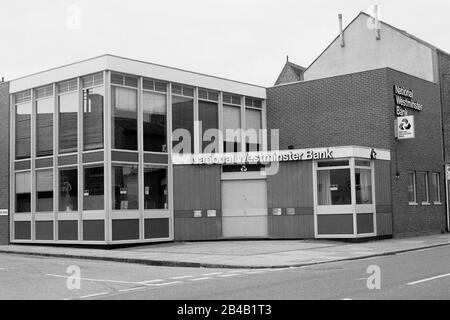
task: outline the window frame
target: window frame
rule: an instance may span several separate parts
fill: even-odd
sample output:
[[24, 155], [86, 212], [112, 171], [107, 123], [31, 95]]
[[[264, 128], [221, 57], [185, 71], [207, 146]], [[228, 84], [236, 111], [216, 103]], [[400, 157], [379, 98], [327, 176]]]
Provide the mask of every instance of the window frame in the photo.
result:
[[[408, 202], [410, 206], [417, 206], [418, 204], [417, 199], [418, 201], [417, 188], [417, 176], [416, 171], [408, 171], [408, 185], [407, 183], [408, 191]], [[411, 180], [411, 174], [412, 176], [412, 180], [413, 184], [412, 185], [413, 189], [414, 201], [410, 201], [409, 196], [409, 188]]]
[[419, 173], [423, 178], [424, 184], [422, 187], [425, 189], [422, 191], [425, 191], [423, 195], [422, 193], [421, 196], [425, 196], [425, 201], [421, 200], [421, 205], [425, 206], [429, 206], [431, 204], [430, 202], [429, 177], [429, 173], [426, 171], [420, 171]]
[[[433, 203], [433, 204], [438, 205], [442, 205], [441, 192], [441, 187], [440, 182], [441, 184], [440, 177], [440, 173], [436, 172], [432, 172], [431, 174], [432, 180], [434, 176], [435, 177], [437, 178], [436, 185], [437, 190], [433, 190], [436, 192], [435, 195], [437, 195], [437, 199], [434, 199], [433, 198]], [[434, 194], [433, 196], [433, 197], [434, 198]]]

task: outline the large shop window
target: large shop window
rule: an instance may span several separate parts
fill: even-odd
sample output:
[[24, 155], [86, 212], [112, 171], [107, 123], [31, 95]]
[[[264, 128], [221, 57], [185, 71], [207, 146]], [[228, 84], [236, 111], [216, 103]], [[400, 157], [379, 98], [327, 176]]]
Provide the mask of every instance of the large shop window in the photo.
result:
[[104, 167], [102, 166], [100, 167], [88, 167], [84, 168], [84, 187], [83, 192], [84, 196], [83, 203], [83, 209], [87, 211], [92, 210], [104, 210]]
[[[189, 136], [182, 136], [178, 141], [174, 136], [173, 147], [175, 147], [180, 143], [186, 147], [179, 153], [194, 153], [194, 106], [193, 99], [176, 96], [172, 96], [172, 129], [174, 132], [179, 129], [184, 129], [186, 134]], [[186, 143], [190, 140], [190, 144]], [[190, 148], [190, 150], [186, 150], [186, 148]]]
[[54, 103], [53, 98], [48, 98], [46, 99], [38, 100], [36, 104], [37, 108], [36, 123], [36, 156], [39, 157], [44, 156], [48, 156], [53, 154], [53, 121]]
[[246, 109], [245, 113], [246, 131], [246, 152], [254, 152], [261, 151], [261, 138], [262, 118], [261, 111], [252, 109]]
[[125, 166], [113, 165], [112, 170], [112, 193], [113, 209], [118, 210], [124, 210], [133, 209], [137, 210], [139, 208], [138, 199], [138, 166]]
[[31, 213], [31, 172], [22, 172], [20, 173], [16, 173], [15, 178], [15, 191], [16, 195], [15, 208], [16, 213]]
[[223, 134], [224, 138], [224, 153], [233, 153], [241, 151], [240, 147], [241, 143], [241, 109], [240, 107], [224, 105], [223, 108], [223, 126], [224, 130]]
[[372, 178], [370, 169], [363, 169], [355, 168], [356, 194], [356, 204], [373, 204], [372, 189]]
[[86, 151], [90, 150], [103, 149], [103, 123], [104, 101], [103, 87], [92, 88], [83, 90], [83, 133], [84, 149]]
[[441, 203], [440, 186], [440, 174], [438, 173], [432, 173], [432, 200], [435, 204], [439, 204]]
[[22, 159], [31, 158], [31, 123], [32, 103], [24, 103], [16, 106], [15, 111], [15, 155], [17, 160]]
[[112, 93], [112, 148], [114, 149], [137, 150], [137, 91], [133, 89], [117, 87], [112, 86]]
[[59, 212], [69, 212], [78, 211], [78, 170], [75, 168], [71, 168], [69, 169], [60, 169], [59, 174]]
[[219, 153], [219, 141], [217, 140], [218, 132], [218, 107], [217, 103], [209, 102], [199, 100], [199, 120], [201, 123], [201, 127], [202, 127], [200, 139], [201, 152], [208, 153]]
[[77, 152], [78, 132], [77, 133], [78, 113], [78, 92], [73, 92], [71, 93], [65, 94], [58, 96], [59, 110], [59, 154]]
[[167, 167], [155, 166], [146, 166], [144, 169], [144, 207], [146, 210], [157, 209], [168, 209], [168, 195], [167, 172]]
[[416, 173], [414, 172], [408, 172], [408, 196], [409, 204], [417, 204], [417, 200], [416, 183]]
[[344, 169], [339, 169], [321, 170], [317, 172], [318, 178], [318, 204], [323, 206], [338, 205], [352, 205], [351, 192], [351, 181], [350, 168], [346, 168]]
[[147, 92], [143, 92], [143, 123], [144, 145], [144, 151], [155, 152], [167, 152], [167, 131], [166, 127], [167, 115], [167, 100], [166, 96], [167, 95]]
[[37, 191], [36, 198], [36, 212], [53, 212], [53, 170], [40, 170], [36, 172], [36, 187]]

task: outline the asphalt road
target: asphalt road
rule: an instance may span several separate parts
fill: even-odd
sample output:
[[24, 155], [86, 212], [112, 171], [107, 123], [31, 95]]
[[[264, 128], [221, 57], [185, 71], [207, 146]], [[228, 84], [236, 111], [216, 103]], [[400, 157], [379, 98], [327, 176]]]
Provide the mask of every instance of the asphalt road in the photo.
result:
[[[342, 300], [375, 299], [450, 299], [450, 246], [395, 255], [356, 261], [351, 261], [299, 268], [266, 270], [241, 270], [157, 267], [133, 264], [11, 255], [0, 254], [0, 299], [122, 299], [237, 300], [322, 299]], [[372, 273], [368, 274], [368, 268], [380, 272], [380, 289], [368, 289], [367, 282]], [[377, 283], [373, 275], [368, 283], [374, 287]]]

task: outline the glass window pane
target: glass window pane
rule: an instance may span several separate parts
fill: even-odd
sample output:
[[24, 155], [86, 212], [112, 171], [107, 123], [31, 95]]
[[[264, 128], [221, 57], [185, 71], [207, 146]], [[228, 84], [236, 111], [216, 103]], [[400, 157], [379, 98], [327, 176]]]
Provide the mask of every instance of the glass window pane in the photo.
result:
[[[217, 137], [218, 133], [218, 106], [216, 103], [203, 101], [199, 101], [199, 120], [202, 126], [202, 130], [200, 140], [201, 152], [213, 153], [214, 152], [219, 152], [218, 148], [219, 148]], [[212, 129], [216, 132], [208, 131]], [[204, 134], [207, 133], [207, 136]]]
[[54, 102], [53, 98], [50, 98], [37, 101], [36, 130], [36, 152], [37, 157], [44, 156], [48, 156], [53, 154], [53, 122]]
[[318, 171], [318, 201], [319, 205], [351, 205], [351, 190], [350, 169], [340, 169], [338, 170], [324, 170]]
[[441, 202], [440, 195], [440, 174], [438, 173], [433, 173], [432, 176], [432, 182], [433, 202], [437, 203]]
[[112, 91], [111, 95], [112, 99], [112, 148], [116, 149], [137, 150], [137, 91], [133, 89], [116, 87], [112, 87]]
[[15, 178], [15, 191], [16, 195], [15, 208], [16, 213], [31, 213], [31, 172], [23, 172], [21, 173], [16, 173]]
[[36, 212], [49, 212], [53, 211], [53, 170], [46, 170], [44, 171], [36, 171], [36, 187], [37, 191], [36, 198]]
[[347, 160], [343, 160], [345, 161], [323, 161], [318, 163], [318, 167], [321, 168], [330, 167], [334, 167], [349, 166], [349, 161]]
[[371, 163], [370, 161], [360, 160], [355, 160], [355, 164], [356, 166], [365, 167], [371, 167]]
[[138, 201], [138, 166], [120, 166], [114, 165], [112, 169], [112, 199], [113, 203], [112, 205], [113, 209], [118, 210], [138, 209], [139, 206]]
[[84, 132], [83, 136], [84, 146], [84, 150], [88, 150], [103, 149], [103, 118], [104, 98], [103, 87], [94, 88], [83, 90], [83, 128]]
[[90, 167], [88, 168], [84, 168], [84, 187], [83, 192], [84, 196], [83, 203], [83, 210], [104, 210], [104, 167]]
[[153, 209], [168, 209], [168, 204], [167, 197], [168, 193], [167, 184], [167, 167], [161, 167], [153, 166], [144, 168], [144, 207], [146, 210]]
[[428, 179], [428, 173], [424, 172], [420, 172], [419, 175], [418, 183], [419, 199], [422, 203], [428, 203], [429, 201]]
[[166, 95], [144, 92], [143, 95], [143, 123], [144, 145], [144, 151], [157, 152], [167, 152], [167, 131], [166, 127], [167, 115], [167, 110]]
[[408, 175], [408, 198], [410, 203], [415, 203], [416, 201], [416, 190], [415, 177], [415, 173], [413, 172], [409, 172]]
[[241, 126], [241, 108], [224, 105], [223, 108], [223, 121], [224, 133], [223, 131], [224, 139], [224, 152], [229, 153], [236, 152], [240, 152], [241, 130], [240, 132]]
[[257, 110], [250, 109], [246, 109], [245, 112], [246, 134], [246, 150], [252, 152], [261, 151], [260, 138], [260, 130], [262, 127], [262, 120], [261, 111]]
[[17, 105], [15, 111], [15, 153], [16, 159], [23, 159], [31, 157], [31, 121], [32, 103], [27, 103], [25, 104]]
[[372, 183], [371, 170], [357, 169], [355, 170], [356, 190], [356, 204], [373, 204], [372, 191]]
[[[190, 139], [190, 145], [185, 147], [191, 150], [183, 150], [187, 153], [194, 153], [194, 113], [193, 115], [194, 110], [193, 99], [174, 96], [172, 98], [172, 130], [183, 129], [187, 130], [189, 137], [185, 137]], [[183, 141], [181, 138], [180, 141], [173, 141], [173, 146], [176, 146]]]
[[78, 210], [78, 180], [77, 169], [60, 169], [59, 176], [59, 212], [70, 212]]
[[61, 95], [58, 97], [59, 109], [59, 153], [69, 153], [77, 151], [77, 146], [78, 136], [77, 129], [78, 117], [77, 119], [78, 111], [78, 93], [77, 92]]

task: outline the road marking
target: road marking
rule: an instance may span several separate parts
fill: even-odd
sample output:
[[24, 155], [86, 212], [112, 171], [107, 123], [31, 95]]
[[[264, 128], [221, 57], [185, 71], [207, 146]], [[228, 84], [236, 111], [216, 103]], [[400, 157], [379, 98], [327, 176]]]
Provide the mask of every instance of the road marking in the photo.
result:
[[204, 276], [211, 276], [220, 275], [223, 273], [221, 272], [214, 272], [216, 273], [211, 273], [201, 274]]
[[345, 298], [341, 299], [341, 301], [351, 301], [354, 299], [348, 298]]
[[158, 284], [154, 284], [154, 286], [166, 286], [176, 284], [182, 283], [182, 281], [172, 281], [174, 282], [162, 283]]
[[138, 284], [150, 284], [160, 282], [166, 281], [162, 279], [155, 279], [153, 280], [138, 282]]
[[433, 277], [420, 280], [408, 283], [406, 284], [409, 286], [410, 286], [426, 282], [431, 281], [442, 278], [450, 276], [450, 273], [446, 274], [445, 274]]
[[133, 282], [129, 281], [113, 280], [101, 279], [83, 278], [75, 278], [71, 276], [60, 275], [50, 274], [45, 274], [46, 276], [62, 278], [69, 278], [69, 277], [74, 279], [87, 281], [96, 282], [101, 282], [118, 283], [129, 284], [133, 284], [138, 285], [143, 283], [140, 282]]
[[5, 271], [7, 269], [4, 268], [0, 268], [0, 271]]
[[370, 278], [358, 278], [360, 279], [356, 279], [356, 281], [360, 281], [367, 280]]
[[239, 276], [239, 274], [224, 274], [226, 275], [221, 275], [218, 277], [224, 278], [228, 277], [232, 277]]
[[279, 269], [268, 269], [267, 271], [271, 272], [275, 272], [286, 271], [291, 270], [291, 268], [283, 268]]
[[245, 274], [262, 274], [266, 272], [267, 271], [250, 271]]
[[171, 279], [178, 280], [184, 279], [193, 278], [193, 276], [178, 276], [176, 277], [171, 277]]
[[118, 291], [121, 292], [127, 292], [140, 290], [145, 289], [147, 289], [147, 287], [135, 287], [137, 288], [123, 289]]
[[95, 297], [99, 296], [106, 295], [109, 293], [107, 292], [104, 292], [95, 294], [87, 295], [80, 297], [80, 299], [83, 299]]
[[191, 279], [188, 281], [199, 281], [210, 280], [213, 278], [208, 277], [205, 277], [201, 278], [197, 278]]

